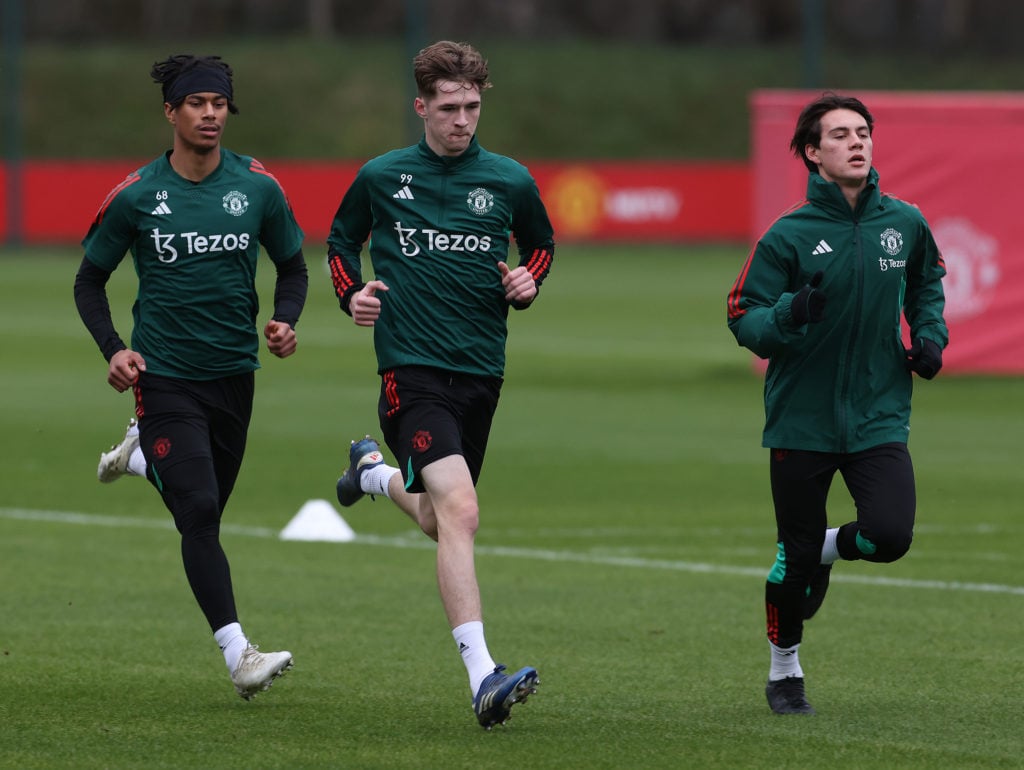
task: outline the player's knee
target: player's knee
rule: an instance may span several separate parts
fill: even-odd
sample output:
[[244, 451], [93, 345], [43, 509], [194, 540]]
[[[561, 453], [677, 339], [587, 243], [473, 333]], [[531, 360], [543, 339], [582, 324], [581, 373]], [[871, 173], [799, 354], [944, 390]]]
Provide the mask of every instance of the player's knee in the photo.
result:
[[892, 539], [887, 543], [884, 551], [885, 561], [890, 562], [898, 560], [908, 553], [910, 549], [913, 535], [908, 533]]
[[171, 509], [177, 529], [182, 535], [193, 534], [209, 528], [219, 526], [220, 514], [218, 495], [213, 490], [189, 490], [176, 495], [171, 505]]
[[475, 497], [471, 498], [453, 499], [446, 501], [447, 504], [435, 509], [437, 527], [441, 530], [470, 537], [474, 537], [478, 529], [479, 523], [479, 509]]
[[899, 530], [893, 529], [868, 533], [858, 532], [856, 540], [856, 544], [864, 559], [875, 562], [884, 563], [894, 562], [904, 556], [909, 550], [911, 546], [913, 535], [912, 531]]

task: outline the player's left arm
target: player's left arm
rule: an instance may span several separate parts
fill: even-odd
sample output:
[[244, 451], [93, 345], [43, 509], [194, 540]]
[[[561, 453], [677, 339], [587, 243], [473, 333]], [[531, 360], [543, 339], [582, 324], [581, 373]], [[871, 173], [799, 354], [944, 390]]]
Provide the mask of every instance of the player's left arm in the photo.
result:
[[276, 178], [257, 161], [253, 160], [250, 168], [265, 197], [266, 202], [258, 238], [275, 266], [276, 278], [273, 302], [273, 313], [263, 330], [269, 352], [280, 358], [288, 357], [295, 352], [297, 345], [295, 329], [305, 304], [308, 290], [308, 272], [302, 251], [304, 234], [296, 219], [285, 191]]
[[274, 311], [271, 319], [264, 328], [264, 335], [267, 340], [268, 350], [277, 357], [284, 358], [295, 352], [297, 345], [295, 328], [304, 306], [308, 289], [308, 272], [301, 249], [290, 258], [281, 262], [275, 262], [277, 273], [274, 296]]
[[527, 177], [528, 181], [517, 193], [518, 202], [513, 210], [512, 229], [519, 254], [519, 265], [511, 270], [505, 263], [499, 263], [506, 299], [514, 309], [520, 310], [531, 306], [551, 268], [555, 249], [553, 228], [535, 182], [531, 177]]
[[944, 260], [928, 226], [922, 217], [920, 221], [916, 247], [908, 259], [906, 270], [906, 290], [904, 300], [904, 313], [909, 327], [912, 342], [924, 337], [936, 344], [941, 351], [948, 343], [948, 329], [944, 319], [945, 300], [942, 280], [946, 273]]

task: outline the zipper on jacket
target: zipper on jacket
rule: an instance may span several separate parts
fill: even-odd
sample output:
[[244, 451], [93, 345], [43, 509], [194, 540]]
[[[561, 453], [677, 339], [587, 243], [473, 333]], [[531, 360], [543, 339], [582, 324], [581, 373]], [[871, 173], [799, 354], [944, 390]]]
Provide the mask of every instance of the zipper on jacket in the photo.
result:
[[439, 210], [438, 213], [438, 224], [443, 226], [446, 224], [447, 208], [447, 189], [450, 172], [450, 168], [446, 165], [442, 170], [438, 201]]
[[848, 343], [838, 407], [839, 412], [838, 419], [840, 432], [839, 451], [845, 454], [848, 450], [849, 412], [849, 397], [853, 367], [861, 323], [864, 289], [864, 271], [862, 233], [859, 219], [854, 219], [855, 269], [855, 303], [852, 330]]

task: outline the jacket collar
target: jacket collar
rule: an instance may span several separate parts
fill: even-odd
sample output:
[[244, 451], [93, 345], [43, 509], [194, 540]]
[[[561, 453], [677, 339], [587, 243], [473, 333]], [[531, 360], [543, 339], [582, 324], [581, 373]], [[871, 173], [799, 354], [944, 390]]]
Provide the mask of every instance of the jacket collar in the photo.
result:
[[881, 205], [880, 194], [878, 185], [879, 177], [877, 170], [873, 166], [869, 172], [866, 186], [860, 193], [855, 208], [851, 209], [838, 184], [834, 182], [827, 181], [818, 174], [813, 172], [809, 173], [807, 189], [807, 199], [826, 208], [841, 211], [849, 215], [858, 216], [869, 207], [877, 207]]
[[458, 168], [475, 160], [479, 156], [481, 149], [474, 134], [466, 150], [458, 156], [441, 156], [435, 153], [429, 146], [424, 135], [417, 145], [420, 156], [426, 162], [447, 170]]

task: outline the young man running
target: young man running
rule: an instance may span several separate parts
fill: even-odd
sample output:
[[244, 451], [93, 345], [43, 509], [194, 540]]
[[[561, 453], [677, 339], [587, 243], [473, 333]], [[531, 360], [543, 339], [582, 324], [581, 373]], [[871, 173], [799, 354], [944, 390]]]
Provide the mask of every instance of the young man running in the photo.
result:
[[[217, 56], [176, 55], [154, 65], [150, 75], [162, 86], [164, 116], [173, 128], [173, 149], [131, 174], [106, 197], [83, 243], [86, 252], [75, 282], [75, 300], [80, 314], [108, 363], [107, 381], [117, 392], [133, 389], [136, 416], [123, 440], [100, 458], [99, 481], [111, 482], [127, 473], [146, 477], [159, 492], [181, 536], [182, 559], [189, 584], [221, 650], [237, 693], [247, 701], [293, 665], [290, 651], [260, 653], [239, 624], [228, 562], [219, 540], [220, 521], [242, 461], [252, 409], [259, 342], [255, 272], [261, 243], [277, 270], [273, 317], [262, 328], [269, 352], [284, 359], [296, 350], [295, 327], [307, 296], [307, 272], [301, 249], [303, 236], [280, 185], [258, 161], [220, 147], [228, 113], [236, 113], [231, 68]], [[129, 250], [139, 281], [130, 348], [113, 327], [105, 285]]]
[[[385, 440], [398, 462], [398, 468], [385, 465], [378, 443], [369, 437], [351, 444], [350, 465], [336, 485], [340, 503], [348, 507], [367, 493], [387, 496], [437, 543], [437, 578], [444, 611], [467, 669], [474, 712], [484, 729], [507, 720], [512, 706], [534, 692], [539, 678], [533, 666], [509, 674], [493, 661], [484, 638], [481, 602], [474, 564], [474, 538], [480, 518], [476, 488], [503, 379], [508, 310], [529, 308], [550, 269], [554, 248], [553, 231], [533, 178], [521, 164], [481, 148], [476, 139], [482, 92], [490, 86], [487, 63], [471, 45], [442, 41], [423, 49], [412, 62], [418, 91], [413, 105], [425, 128], [419, 144], [374, 158], [362, 168], [339, 206], [328, 242], [330, 271], [341, 306], [359, 326], [373, 327], [381, 389], [378, 420]], [[375, 279], [363, 282], [359, 254], [368, 239]], [[515, 238], [520, 258], [517, 267], [507, 265], [510, 232]]]
[[[872, 166], [874, 120], [864, 104], [852, 97], [827, 94], [805, 106], [797, 122], [790, 148], [809, 170], [806, 199], [779, 218], [755, 246], [728, 296], [728, 324], [740, 344], [769, 361], [764, 392], [766, 419], [762, 444], [770, 450], [770, 476], [777, 528], [777, 558], [765, 585], [770, 664], [766, 693], [770, 708], [778, 714], [811, 714], [798, 655], [805, 620], [814, 616], [824, 599], [833, 563], [841, 559], [889, 563], [901, 558], [911, 546], [916, 503], [913, 467], [907, 445], [914, 373], [928, 380], [938, 373], [949, 335], [943, 318], [945, 266], [926, 221], [918, 208], [880, 191], [878, 173]], [[856, 520], [829, 529], [825, 503], [835, 473], [840, 473], [856, 504]], [[905, 350], [901, 340], [901, 314], [909, 325], [911, 348]]]

